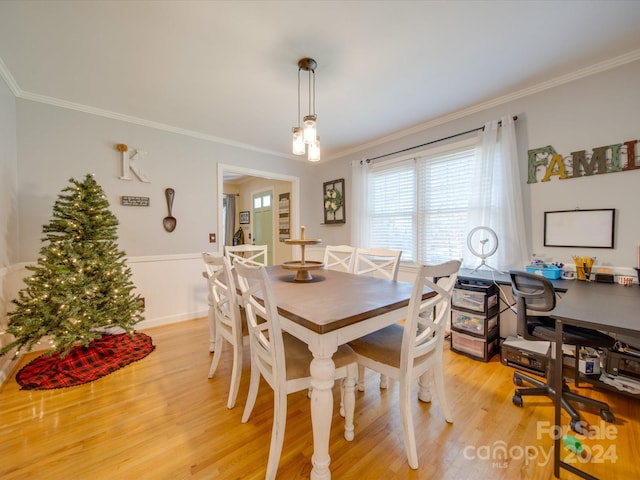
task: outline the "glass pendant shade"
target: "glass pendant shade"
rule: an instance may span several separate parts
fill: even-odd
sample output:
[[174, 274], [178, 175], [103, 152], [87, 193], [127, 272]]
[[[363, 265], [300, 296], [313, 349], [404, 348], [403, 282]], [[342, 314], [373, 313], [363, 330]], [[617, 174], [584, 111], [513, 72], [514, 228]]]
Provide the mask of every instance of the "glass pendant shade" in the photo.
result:
[[[320, 146], [316, 120], [317, 118], [315, 111], [315, 70], [317, 63], [314, 59], [306, 57], [298, 60], [298, 78], [297, 127], [293, 127], [292, 146], [292, 151], [294, 155], [302, 155], [306, 153], [309, 161], [315, 162], [320, 161]], [[301, 104], [301, 72], [308, 72], [308, 114], [303, 117], [302, 125], [300, 124]]]
[[315, 141], [311, 144], [309, 146], [308, 156], [308, 160], [314, 162], [320, 161], [320, 138], [316, 137]]
[[305, 145], [304, 141], [303, 132], [300, 127], [293, 127], [293, 134], [292, 151], [294, 155], [301, 155], [305, 154]]
[[316, 122], [316, 115], [309, 115], [304, 117], [304, 143], [308, 145], [313, 144], [316, 140], [317, 135]]

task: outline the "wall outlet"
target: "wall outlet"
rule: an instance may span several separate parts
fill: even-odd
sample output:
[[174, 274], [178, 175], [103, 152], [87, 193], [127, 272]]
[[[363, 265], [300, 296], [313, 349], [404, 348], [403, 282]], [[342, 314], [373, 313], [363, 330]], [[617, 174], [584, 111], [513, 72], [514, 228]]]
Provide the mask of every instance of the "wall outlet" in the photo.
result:
[[214, 233], [210, 233], [209, 236], [209, 243], [216, 243], [216, 234]]

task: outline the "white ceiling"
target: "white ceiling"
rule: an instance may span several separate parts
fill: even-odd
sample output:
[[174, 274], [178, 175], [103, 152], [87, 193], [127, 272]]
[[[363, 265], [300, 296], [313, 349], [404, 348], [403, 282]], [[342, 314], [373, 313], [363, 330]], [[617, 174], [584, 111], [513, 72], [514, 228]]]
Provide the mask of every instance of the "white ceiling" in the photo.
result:
[[297, 124], [297, 60], [308, 55], [316, 60], [316, 108], [324, 161], [366, 148], [382, 137], [396, 137], [561, 81], [640, 58], [640, 1], [126, 1], [24, 1], [0, 0], [0, 73], [17, 97], [61, 105], [290, 157], [291, 127]]

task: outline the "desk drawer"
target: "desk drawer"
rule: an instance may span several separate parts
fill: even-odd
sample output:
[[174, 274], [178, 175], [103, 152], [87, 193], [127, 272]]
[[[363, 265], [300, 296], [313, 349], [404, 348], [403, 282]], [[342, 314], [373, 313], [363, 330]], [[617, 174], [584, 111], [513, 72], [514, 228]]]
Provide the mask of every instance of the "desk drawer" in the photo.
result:
[[488, 362], [499, 349], [499, 336], [487, 340], [451, 330], [451, 350], [457, 353], [465, 354], [471, 358], [485, 362]]

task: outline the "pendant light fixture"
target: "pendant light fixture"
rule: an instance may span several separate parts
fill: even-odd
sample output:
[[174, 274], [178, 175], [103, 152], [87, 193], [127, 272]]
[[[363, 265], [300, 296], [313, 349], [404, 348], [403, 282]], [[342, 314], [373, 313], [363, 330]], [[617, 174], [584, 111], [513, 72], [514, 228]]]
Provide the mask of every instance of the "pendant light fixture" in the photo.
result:
[[[307, 152], [309, 161], [320, 161], [320, 147], [319, 138], [317, 131], [315, 108], [315, 69], [317, 64], [314, 59], [306, 57], [299, 60], [298, 65], [298, 126], [293, 128], [293, 135], [292, 150], [294, 155], [302, 155]], [[308, 114], [304, 116], [302, 128], [300, 125], [300, 107], [301, 101], [300, 74], [301, 70], [308, 72]]]

